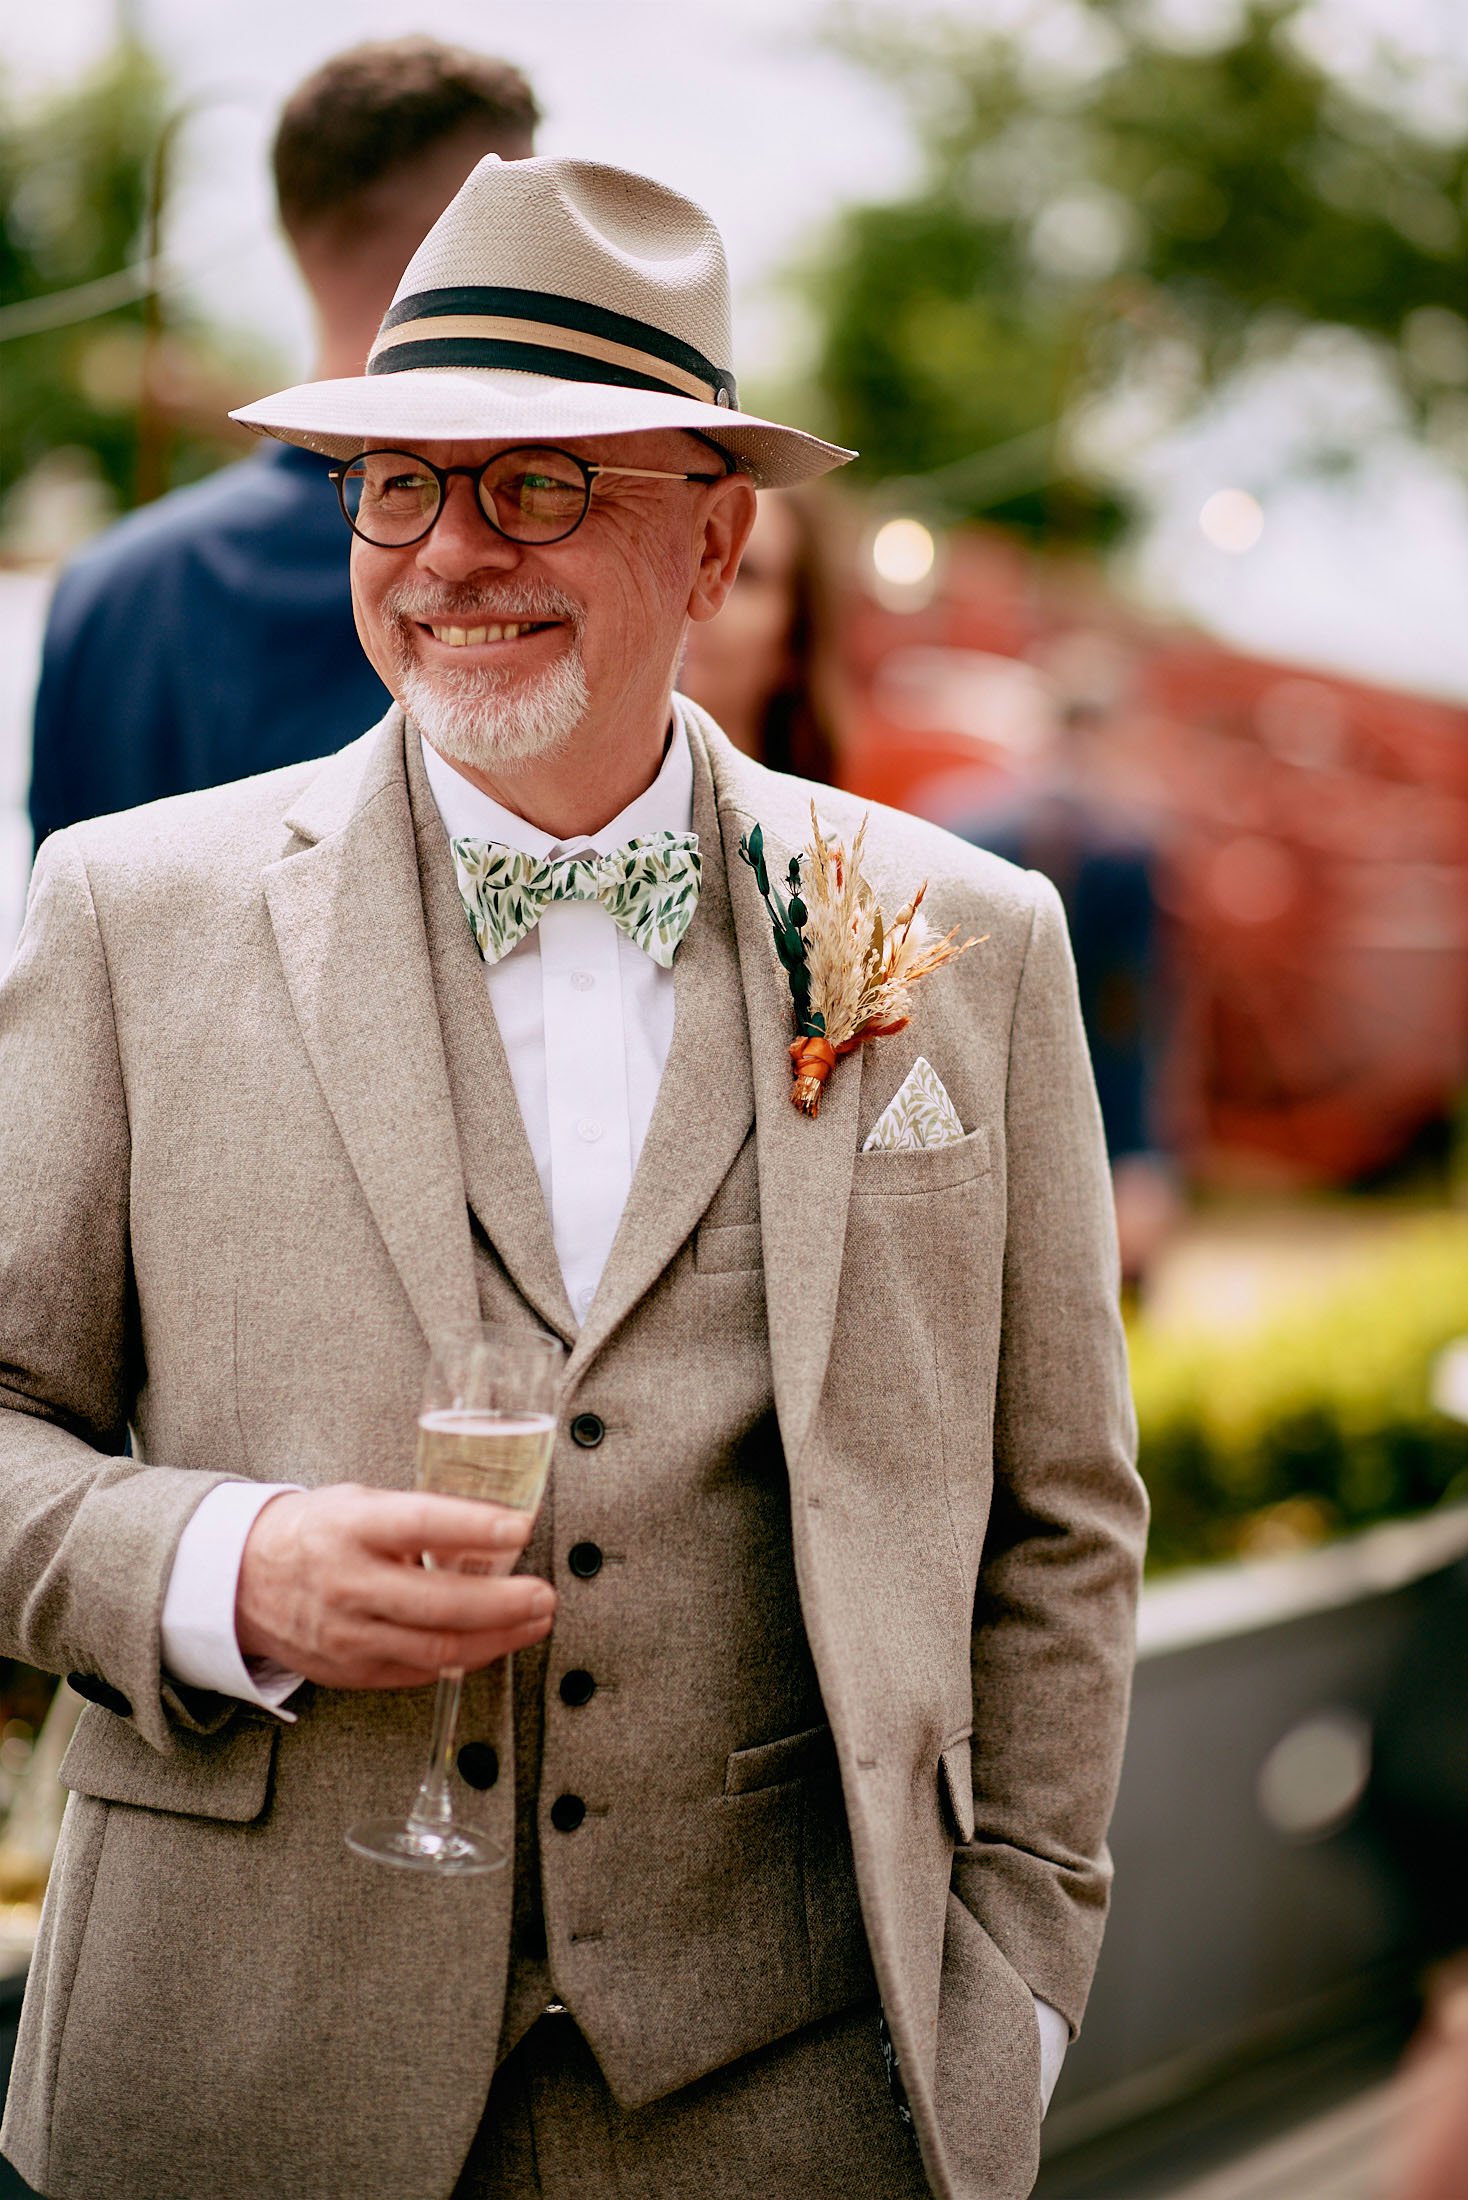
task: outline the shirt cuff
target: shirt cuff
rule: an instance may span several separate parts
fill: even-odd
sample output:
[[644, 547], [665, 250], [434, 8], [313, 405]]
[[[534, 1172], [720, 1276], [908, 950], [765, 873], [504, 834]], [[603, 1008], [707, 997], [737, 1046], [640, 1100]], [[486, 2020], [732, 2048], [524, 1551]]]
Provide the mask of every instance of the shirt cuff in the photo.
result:
[[1069, 2029], [1066, 2019], [1052, 2006], [1037, 1996], [1033, 1996], [1040, 2039], [1040, 2076], [1042, 2116], [1047, 2109], [1061, 2070], [1069, 2042]]
[[305, 1678], [264, 1658], [244, 1659], [235, 1633], [235, 1607], [239, 1573], [246, 1541], [260, 1511], [274, 1497], [302, 1486], [238, 1481], [217, 1484], [199, 1504], [180, 1537], [167, 1588], [161, 1620], [161, 1659], [166, 1672], [177, 1681], [250, 1703], [292, 1722], [296, 1715], [282, 1708]]

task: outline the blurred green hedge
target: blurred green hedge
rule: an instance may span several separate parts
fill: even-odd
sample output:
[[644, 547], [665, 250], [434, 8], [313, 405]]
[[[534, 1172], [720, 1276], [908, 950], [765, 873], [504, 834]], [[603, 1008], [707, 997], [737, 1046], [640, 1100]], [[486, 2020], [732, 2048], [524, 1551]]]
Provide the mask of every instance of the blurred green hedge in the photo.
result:
[[1468, 1217], [1440, 1213], [1404, 1224], [1374, 1252], [1353, 1248], [1345, 1274], [1315, 1291], [1306, 1303], [1273, 1313], [1245, 1330], [1182, 1330], [1137, 1317], [1130, 1326], [1133, 1380], [1141, 1435], [1141, 1467], [1154, 1505], [1149, 1564], [1156, 1569], [1302, 1547], [1336, 1533], [1468, 1495], [1468, 1425], [1435, 1410], [1430, 1395], [1433, 1364], [1442, 1347], [1468, 1332]]

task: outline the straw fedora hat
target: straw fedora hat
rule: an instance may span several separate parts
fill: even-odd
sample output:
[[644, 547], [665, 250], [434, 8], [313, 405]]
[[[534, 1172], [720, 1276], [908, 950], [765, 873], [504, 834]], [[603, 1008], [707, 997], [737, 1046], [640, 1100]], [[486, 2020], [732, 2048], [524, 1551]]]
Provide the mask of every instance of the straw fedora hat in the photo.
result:
[[728, 273], [720, 232], [704, 209], [652, 179], [597, 162], [557, 157], [505, 162], [492, 155], [481, 160], [411, 259], [360, 377], [301, 384], [241, 408], [230, 416], [253, 430], [341, 459], [371, 447], [414, 447], [422, 442], [504, 440], [541, 442], [672, 428], [701, 431], [734, 456], [761, 487], [790, 486], [826, 473], [856, 455], [804, 432], [741, 412], [732, 368]]

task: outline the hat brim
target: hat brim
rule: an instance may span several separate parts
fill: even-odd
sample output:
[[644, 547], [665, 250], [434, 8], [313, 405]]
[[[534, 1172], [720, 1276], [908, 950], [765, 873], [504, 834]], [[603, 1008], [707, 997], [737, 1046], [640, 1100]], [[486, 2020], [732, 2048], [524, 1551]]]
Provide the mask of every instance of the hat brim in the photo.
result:
[[514, 369], [426, 368], [298, 385], [235, 410], [230, 417], [252, 430], [335, 458], [352, 457], [367, 447], [415, 447], [421, 443], [493, 441], [541, 442], [672, 429], [692, 430], [709, 437], [736, 456], [758, 487], [792, 487], [846, 465], [856, 454], [805, 432], [740, 412], [654, 390], [566, 380]]

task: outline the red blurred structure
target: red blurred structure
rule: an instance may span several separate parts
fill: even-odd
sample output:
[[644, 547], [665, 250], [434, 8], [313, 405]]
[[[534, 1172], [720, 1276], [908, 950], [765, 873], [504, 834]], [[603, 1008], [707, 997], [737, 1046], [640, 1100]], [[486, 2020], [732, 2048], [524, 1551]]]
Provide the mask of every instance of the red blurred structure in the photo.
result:
[[1105, 715], [1108, 791], [1148, 822], [1163, 848], [1161, 887], [1173, 933], [1179, 1015], [1169, 1078], [1175, 1144], [1192, 1172], [1205, 1178], [1344, 1183], [1390, 1166], [1425, 1128], [1452, 1115], [1468, 1075], [1468, 709], [1235, 654], [1197, 635], [1147, 623], [1116, 604], [1094, 571], [1042, 563], [1002, 536], [975, 530], [953, 540], [939, 589], [925, 608], [901, 612], [860, 597], [851, 614], [847, 656], [856, 700], [843, 778], [855, 791], [950, 822], [1022, 769], [1060, 706], [1079, 700]]

